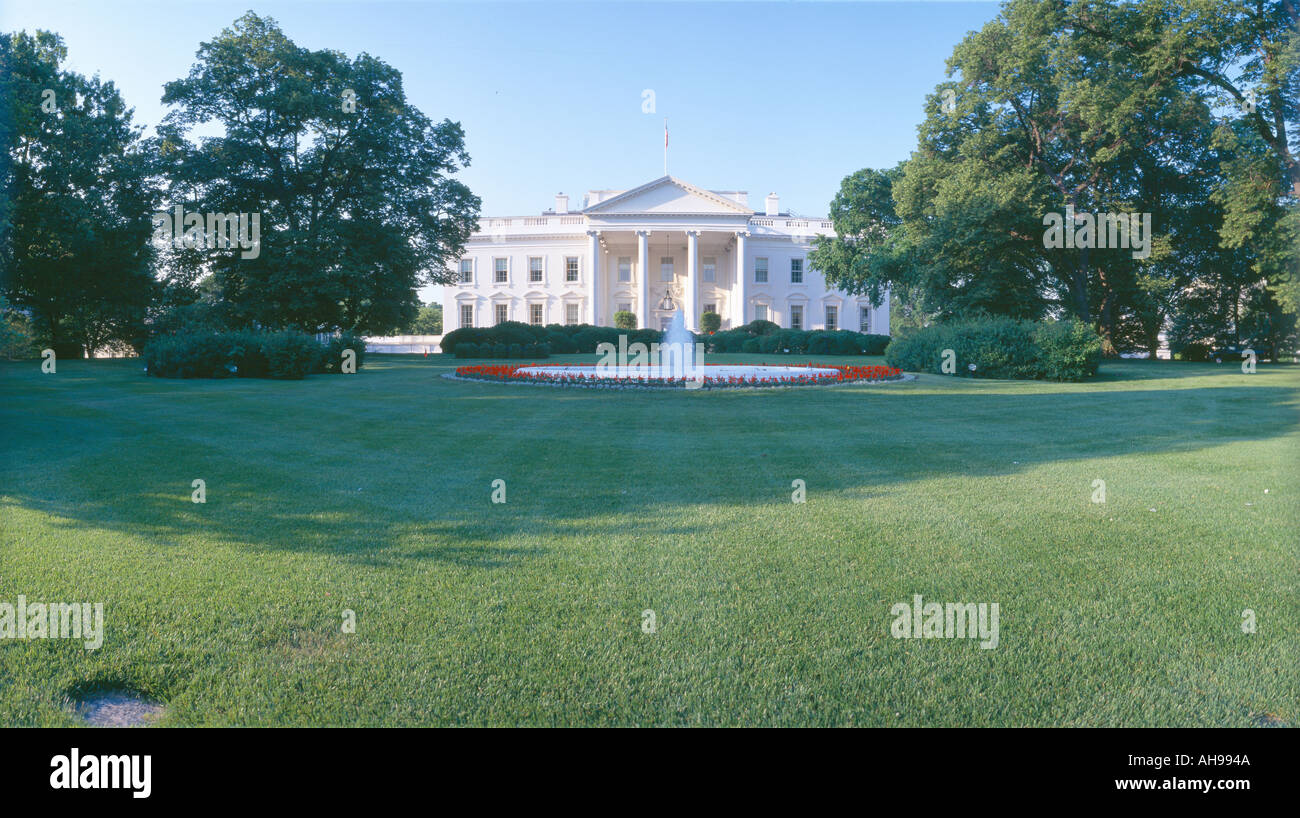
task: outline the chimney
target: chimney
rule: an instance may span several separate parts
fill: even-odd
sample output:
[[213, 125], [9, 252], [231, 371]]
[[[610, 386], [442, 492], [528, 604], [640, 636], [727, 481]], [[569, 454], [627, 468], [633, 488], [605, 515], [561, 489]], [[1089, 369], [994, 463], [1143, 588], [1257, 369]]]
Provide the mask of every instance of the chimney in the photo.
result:
[[765, 200], [765, 216], [775, 216], [779, 215], [779, 198], [777, 194], [773, 192], [768, 194]]
[[555, 212], [558, 214], [564, 214], [568, 213], [568, 195], [560, 193], [555, 196]]

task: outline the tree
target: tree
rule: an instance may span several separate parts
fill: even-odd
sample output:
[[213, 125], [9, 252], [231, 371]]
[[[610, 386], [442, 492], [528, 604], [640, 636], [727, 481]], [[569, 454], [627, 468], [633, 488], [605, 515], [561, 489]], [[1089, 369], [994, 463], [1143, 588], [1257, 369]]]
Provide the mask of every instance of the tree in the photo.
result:
[[[260, 247], [257, 253], [216, 253], [207, 260], [221, 295], [240, 322], [317, 331], [345, 330], [382, 335], [413, 321], [419, 308], [416, 288], [427, 283], [452, 283], [451, 264], [476, 226], [480, 202], [453, 174], [469, 164], [461, 125], [447, 120], [435, 124], [406, 100], [400, 72], [366, 53], [350, 59], [335, 50], [312, 51], [295, 45], [272, 20], [249, 12], [198, 50], [198, 60], [186, 78], [167, 83], [162, 101], [178, 107], [163, 120], [163, 154], [172, 171], [172, 201], [201, 212], [260, 214]], [[223, 135], [187, 141], [189, 130], [211, 122], [224, 127]]]
[[443, 314], [442, 305], [435, 303], [431, 303], [421, 307], [415, 319], [405, 329], [403, 334], [422, 335], [441, 335], [443, 331]]
[[60, 36], [40, 31], [0, 35], [0, 97], [7, 107], [0, 119], [0, 134], [9, 158], [0, 172], [7, 197], [0, 197], [0, 258], [4, 259], [2, 288], [14, 305], [29, 312], [38, 341], [65, 357], [79, 357], [88, 351], [138, 341], [155, 290], [152, 275], [153, 252], [148, 241], [152, 228], [150, 217], [157, 195], [146, 143], [115, 86], [96, 77], [89, 79], [59, 67], [68, 54]]

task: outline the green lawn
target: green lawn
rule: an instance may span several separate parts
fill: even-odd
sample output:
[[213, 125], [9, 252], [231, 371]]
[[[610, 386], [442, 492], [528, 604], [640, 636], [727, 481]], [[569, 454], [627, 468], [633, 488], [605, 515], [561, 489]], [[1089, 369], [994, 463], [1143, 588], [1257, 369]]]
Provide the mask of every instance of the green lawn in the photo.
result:
[[[928, 376], [903, 384], [712, 392], [618, 392], [458, 382], [437, 377], [460, 362], [441, 357], [374, 356], [357, 376], [317, 376], [304, 381], [166, 381], [144, 377], [138, 361], [59, 362], [57, 375], [41, 375], [38, 362], [1, 364], [0, 601], [103, 601], [108, 637], [95, 653], [70, 640], [0, 641], [0, 724], [70, 725], [69, 696], [94, 687], [131, 687], [166, 704], [162, 725], [406, 724], [665, 725], [1296, 725], [1299, 714], [1300, 369], [1116, 361], [1091, 385], [978, 381]], [[890, 607], [916, 594], [929, 601], [1000, 603], [1000, 645], [991, 651], [960, 639], [892, 639]], [[190, 502], [193, 479], [206, 480], [207, 504]], [[492, 480], [505, 479], [508, 503], [491, 503]], [[641, 632], [643, 610], [656, 611], [658, 633]], [[794, 479], [806, 481], [807, 503], [790, 502]], [[1242, 610], [1256, 612], [1257, 633], [1242, 633]], [[343, 609], [356, 611], [356, 633], [341, 632]], [[1106, 481], [1107, 503], [1091, 503], [1096, 479]]]

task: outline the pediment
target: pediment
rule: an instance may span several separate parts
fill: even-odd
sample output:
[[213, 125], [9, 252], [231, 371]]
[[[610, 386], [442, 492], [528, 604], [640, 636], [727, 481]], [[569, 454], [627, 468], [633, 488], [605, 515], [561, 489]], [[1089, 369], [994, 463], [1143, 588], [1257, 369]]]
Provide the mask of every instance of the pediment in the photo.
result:
[[589, 207], [582, 212], [587, 214], [605, 216], [628, 215], [735, 215], [752, 216], [753, 211], [728, 198], [700, 188], [669, 176], [665, 176], [634, 189], [626, 191]]

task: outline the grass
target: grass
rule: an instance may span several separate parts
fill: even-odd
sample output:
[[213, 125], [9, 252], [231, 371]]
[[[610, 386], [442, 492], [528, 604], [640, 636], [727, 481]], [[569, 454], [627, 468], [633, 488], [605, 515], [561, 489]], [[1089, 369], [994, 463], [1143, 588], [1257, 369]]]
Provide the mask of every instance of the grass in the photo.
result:
[[[1111, 361], [1090, 385], [978, 381], [924, 375], [904, 384], [723, 392], [615, 392], [456, 382], [437, 377], [464, 360], [376, 355], [357, 376], [317, 376], [304, 381], [167, 381], [143, 377], [138, 360], [60, 362], [57, 375], [40, 375], [39, 362], [0, 363], [0, 600], [104, 602], [107, 638], [94, 653], [71, 640], [0, 641], [0, 725], [72, 725], [69, 699], [96, 689], [129, 688], [166, 705], [161, 725], [1216, 725], [1297, 723], [1300, 369]], [[916, 594], [930, 601], [1000, 603], [1000, 645], [987, 651], [971, 640], [890, 638], [891, 606]], [[491, 503], [492, 480], [506, 480], [507, 503]], [[206, 480], [207, 503], [191, 503], [193, 479]], [[793, 480], [806, 481], [807, 503], [791, 503]], [[642, 611], [654, 610], [659, 632], [642, 633]], [[1242, 611], [1255, 611], [1258, 632], [1242, 633]], [[1094, 479], [1106, 481], [1106, 503], [1091, 503]], [[343, 610], [356, 611], [356, 633], [342, 633]]]

